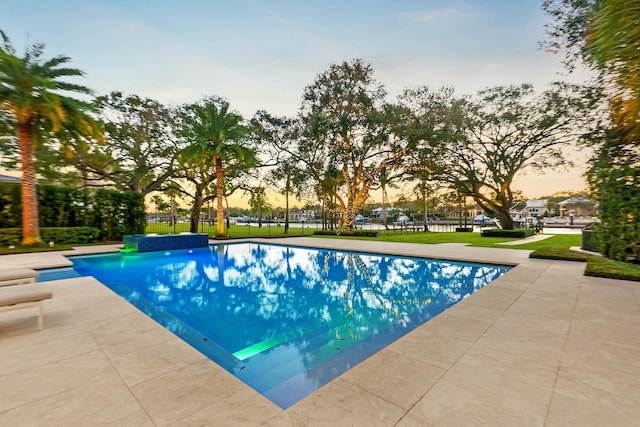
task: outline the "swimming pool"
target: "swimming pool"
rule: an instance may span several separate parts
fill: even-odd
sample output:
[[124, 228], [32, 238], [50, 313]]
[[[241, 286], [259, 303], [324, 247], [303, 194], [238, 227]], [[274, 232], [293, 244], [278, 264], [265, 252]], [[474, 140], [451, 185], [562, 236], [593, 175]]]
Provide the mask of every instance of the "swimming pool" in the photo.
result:
[[234, 243], [206, 248], [155, 253], [122, 253], [72, 258], [74, 268], [79, 274], [93, 276], [227, 370], [284, 409], [296, 402], [405, 334], [508, 271], [511, 267], [286, 246], [260, 243]]

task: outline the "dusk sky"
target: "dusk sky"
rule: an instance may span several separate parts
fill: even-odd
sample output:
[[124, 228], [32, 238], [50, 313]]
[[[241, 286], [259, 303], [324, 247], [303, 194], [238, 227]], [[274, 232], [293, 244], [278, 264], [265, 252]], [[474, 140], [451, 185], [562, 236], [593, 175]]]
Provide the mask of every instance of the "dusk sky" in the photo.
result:
[[[541, 10], [541, 0], [394, 0], [362, 0], [284, 1], [235, 0], [231, 2], [208, 0], [4, 0], [0, 26], [20, 53], [29, 43], [45, 42], [47, 57], [63, 54], [72, 57], [72, 66], [84, 71], [87, 77], [81, 82], [101, 95], [114, 90], [155, 99], [166, 104], [194, 102], [206, 95], [222, 96], [247, 119], [261, 108], [278, 115], [296, 115], [304, 88], [333, 63], [359, 57], [372, 64], [377, 79], [387, 87], [391, 101], [404, 87], [452, 85], [459, 94], [469, 94], [487, 87], [505, 84], [531, 83], [541, 91], [549, 81], [562, 80], [580, 81], [580, 76], [566, 76], [558, 56], [539, 50], [538, 43], [545, 39], [544, 24], [548, 19]], [[581, 190], [583, 166], [573, 170], [550, 172], [544, 177], [530, 173], [517, 182], [528, 198], [547, 195], [560, 190]]]

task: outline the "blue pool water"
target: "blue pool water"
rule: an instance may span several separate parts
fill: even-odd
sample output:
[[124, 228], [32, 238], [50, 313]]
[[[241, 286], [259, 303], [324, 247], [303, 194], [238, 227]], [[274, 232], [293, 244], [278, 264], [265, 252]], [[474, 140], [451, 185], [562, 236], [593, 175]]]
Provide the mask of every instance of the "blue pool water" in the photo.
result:
[[66, 268], [62, 268], [42, 269], [37, 271], [41, 274], [36, 278], [36, 282], [40, 282], [65, 279], [79, 277], [83, 276], [71, 267]]
[[74, 270], [82, 275], [92, 275], [207, 356], [281, 407], [286, 408], [400, 337], [508, 271], [510, 267], [285, 246], [253, 243], [238, 243], [199, 249], [154, 253], [122, 253], [73, 258]]

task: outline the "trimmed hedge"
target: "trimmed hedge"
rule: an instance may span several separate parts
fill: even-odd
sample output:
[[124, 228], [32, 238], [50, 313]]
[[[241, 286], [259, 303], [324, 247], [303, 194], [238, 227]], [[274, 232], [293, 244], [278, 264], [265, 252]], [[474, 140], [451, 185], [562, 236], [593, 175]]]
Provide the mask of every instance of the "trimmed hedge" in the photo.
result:
[[481, 232], [482, 237], [501, 237], [518, 238], [522, 238], [529, 237], [535, 234], [535, 230], [531, 229], [516, 229], [512, 230], [498, 229], [489, 229], [483, 230]]
[[455, 232], [473, 232], [473, 228], [471, 227], [456, 227], [455, 230]]
[[598, 172], [595, 184], [599, 205], [599, 213], [600, 221], [596, 226], [599, 248], [599, 252], [609, 258], [621, 261], [629, 259], [640, 259], [640, 167], [623, 166], [621, 167], [603, 168]]
[[601, 277], [633, 281], [640, 281], [640, 265], [633, 264], [614, 260], [598, 256], [591, 256], [587, 262], [587, 265], [584, 272], [584, 275], [589, 276]]
[[547, 247], [543, 247], [532, 252], [529, 256], [531, 258], [572, 261], [587, 262], [590, 256], [590, 255], [583, 253], [567, 249], [559, 248]]
[[[71, 235], [65, 231], [63, 236], [58, 235], [50, 236], [45, 235], [42, 230], [48, 227], [62, 228], [91, 227], [100, 229], [100, 240], [115, 241], [122, 240], [124, 234], [144, 233], [146, 222], [146, 217], [143, 194], [135, 192], [100, 189], [94, 191], [84, 188], [78, 188], [39, 184], [37, 185], [39, 221], [42, 240], [59, 242], [60, 238], [67, 239]], [[0, 183], [0, 230], [21, 227], [22, 209], [20, 194], [20, 185], [15, 183]], [[83, 240], [87, 239], [84, 232], [80, 232], [79, 238]], [[84, 241], [76, 241], [71, 243], [84, 243]]]
[[114, 190], [98, 189], [93, 199], [94, 217], [93, 224], [99, 228], [102, 233], [101, 238], [105, 240], [114, 241], [122, 240], [125, 234], [139, 234], [144, 233], [146, 222], [146, 216], [144, 204], [144, 196], [142, 193], [128, 192]]
[[339, 233], [334, 230], [317, 230], [312, 234], [316, 235], [320, 235], [343, 236], [349, 236], [372, 237], [377, 237], [379, 232], [372, 230], [353, 230], [349, 232], [343, 232]]
[[[94, 227], [44, 227], [40, 229], [42, 241], [46, 243], [52, 241], [58, 244], [76, 244], [95, 243], [99, 241], [100, 237], [100, 230]], [[19, 245], [22, 239], [22, 228], [5, 228], [0, 230], [0, 246]]]

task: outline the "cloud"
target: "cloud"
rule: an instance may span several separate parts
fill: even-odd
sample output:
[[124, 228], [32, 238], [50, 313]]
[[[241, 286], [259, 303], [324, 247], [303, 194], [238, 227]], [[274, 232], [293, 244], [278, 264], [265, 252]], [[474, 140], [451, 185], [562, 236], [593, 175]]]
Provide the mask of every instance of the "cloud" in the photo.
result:
[[420, 11], [403, 12], [398, 15], [398, 21], [404, 22], [442, 26], [458, 25], [470, 22], [479, 16], [478, 12], [468, 4], [462, 3], [457, 5], [445, 7], [437, 9]]
[[462, 11], [454, 8], [446, 8], [442, 9], [425, 12], [402, 13], [399, 17], [401, 21], [423, 23], [442, 23], [442, 21], [459, 21], [467, 18], [466, 14]]

